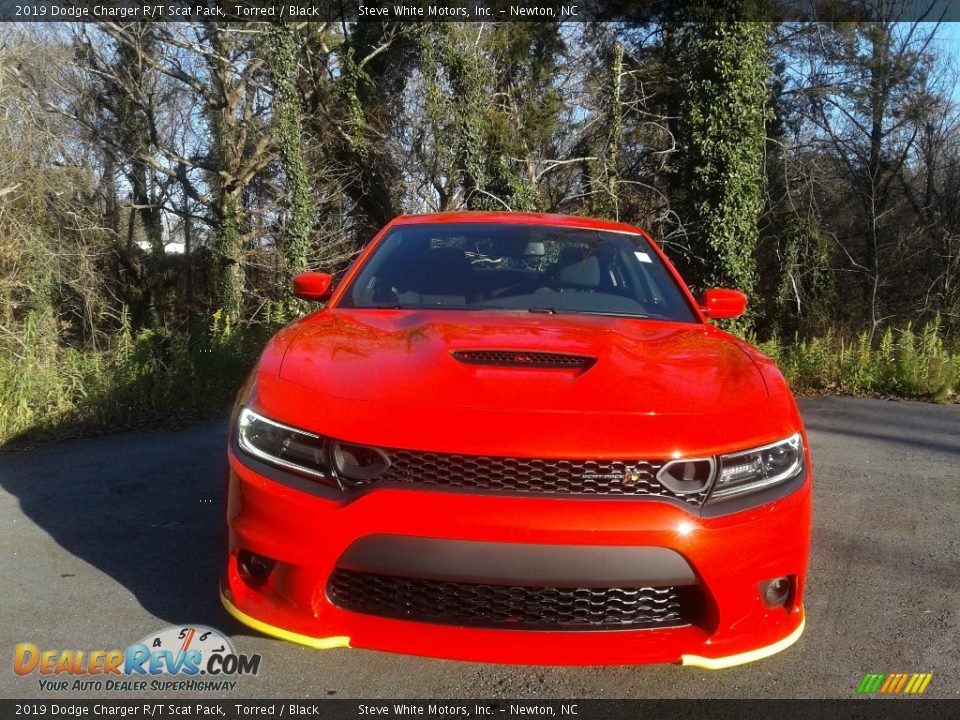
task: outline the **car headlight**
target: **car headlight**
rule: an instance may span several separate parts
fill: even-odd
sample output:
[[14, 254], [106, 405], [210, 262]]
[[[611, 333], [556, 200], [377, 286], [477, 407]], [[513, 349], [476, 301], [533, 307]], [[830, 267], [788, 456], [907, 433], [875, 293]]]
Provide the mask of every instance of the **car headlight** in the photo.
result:
[[774, 486], [785, 482], [799, 474], [803, 467], [804, 456], [801, 435], [797, 433], [781, 441], [744, 451], [718, 456], [717, 473], [708, 503], [720, 501]]
[[258, 414], [248, 408], [243, 408], [237, 420], [237, 439], [239, 447], [247, 454], [264, 462], [290, 470], [336, 487], [337, 483], [329, 466], [329, 440], [319, 435], [285, 425]]

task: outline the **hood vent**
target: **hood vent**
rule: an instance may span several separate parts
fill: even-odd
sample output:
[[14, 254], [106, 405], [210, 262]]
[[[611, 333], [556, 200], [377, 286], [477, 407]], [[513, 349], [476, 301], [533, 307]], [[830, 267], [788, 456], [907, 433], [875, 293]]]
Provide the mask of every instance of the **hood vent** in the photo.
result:
[[587, 356], [545, 352], [535, 352], [520, 350], [465, 350], [451, 353], [455, 359], [465, 364], [511, 367], [542, 368], [555, 369], [568, 369], [584, 371], [589, 368], [596, 362], [596, 358]]

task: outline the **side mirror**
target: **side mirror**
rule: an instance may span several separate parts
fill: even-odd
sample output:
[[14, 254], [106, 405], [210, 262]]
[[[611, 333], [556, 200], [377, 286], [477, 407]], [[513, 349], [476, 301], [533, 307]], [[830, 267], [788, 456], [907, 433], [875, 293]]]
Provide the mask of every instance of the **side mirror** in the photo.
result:
[[323, 301], [331, 296], [332, 275], [326, 273], [316, 272], [304, 272], [296, 275], [292, 278], [292, 292], [295, 297], [310, 301]]
[[740, 317], [745, 311], [747, 300], [746, 296], [737, 290], [719, 288], [706, 290], [701, 297], [702, 310], [707, 317], [713, 319], [723, 319]]

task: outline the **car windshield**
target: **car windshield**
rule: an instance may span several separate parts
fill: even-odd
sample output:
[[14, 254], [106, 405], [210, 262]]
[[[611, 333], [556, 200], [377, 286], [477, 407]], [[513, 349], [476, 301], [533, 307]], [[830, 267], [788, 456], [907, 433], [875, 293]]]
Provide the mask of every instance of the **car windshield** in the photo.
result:
[[589, 229], [516, 224], [456, 223], [400, 225], [391, 230], [369, 257], [339, 302], [339, 307], [423, 309], [510, 310], [548, 313], [575, 313], [649, 318], [696, 323], [696, 316], [667, 268], [642, 236]]

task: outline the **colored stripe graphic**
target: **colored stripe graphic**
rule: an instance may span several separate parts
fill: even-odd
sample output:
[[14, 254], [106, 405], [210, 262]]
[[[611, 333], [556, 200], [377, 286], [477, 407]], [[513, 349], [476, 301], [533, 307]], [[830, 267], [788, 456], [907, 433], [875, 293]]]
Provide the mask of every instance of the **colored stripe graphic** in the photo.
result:
[[857, 688], [857, 694], [872, 694], [878, 692], [882, 694], [922, 694], [926, 689], [932, 679], [932, 673], [894, 673], [890, 674], [878, 673], [867, 673], [863, 678]]
[[917, 679], [911, 692], [915, 694], [920, 694], [925, 691], [932, 678], [932, 673], [920, 673], [913, 676]]
[[885, 681], [878, 692], [883, 693], [887, 693], [892, 687], [896, 682], [900, 675], [896, 673], [892, 673], [887, 676]]
[[872, 674], [868, 673], [864, 677], [857, 689], [857, 693], [876, 693], [885, 677], [885, 674], [880, 673]]

